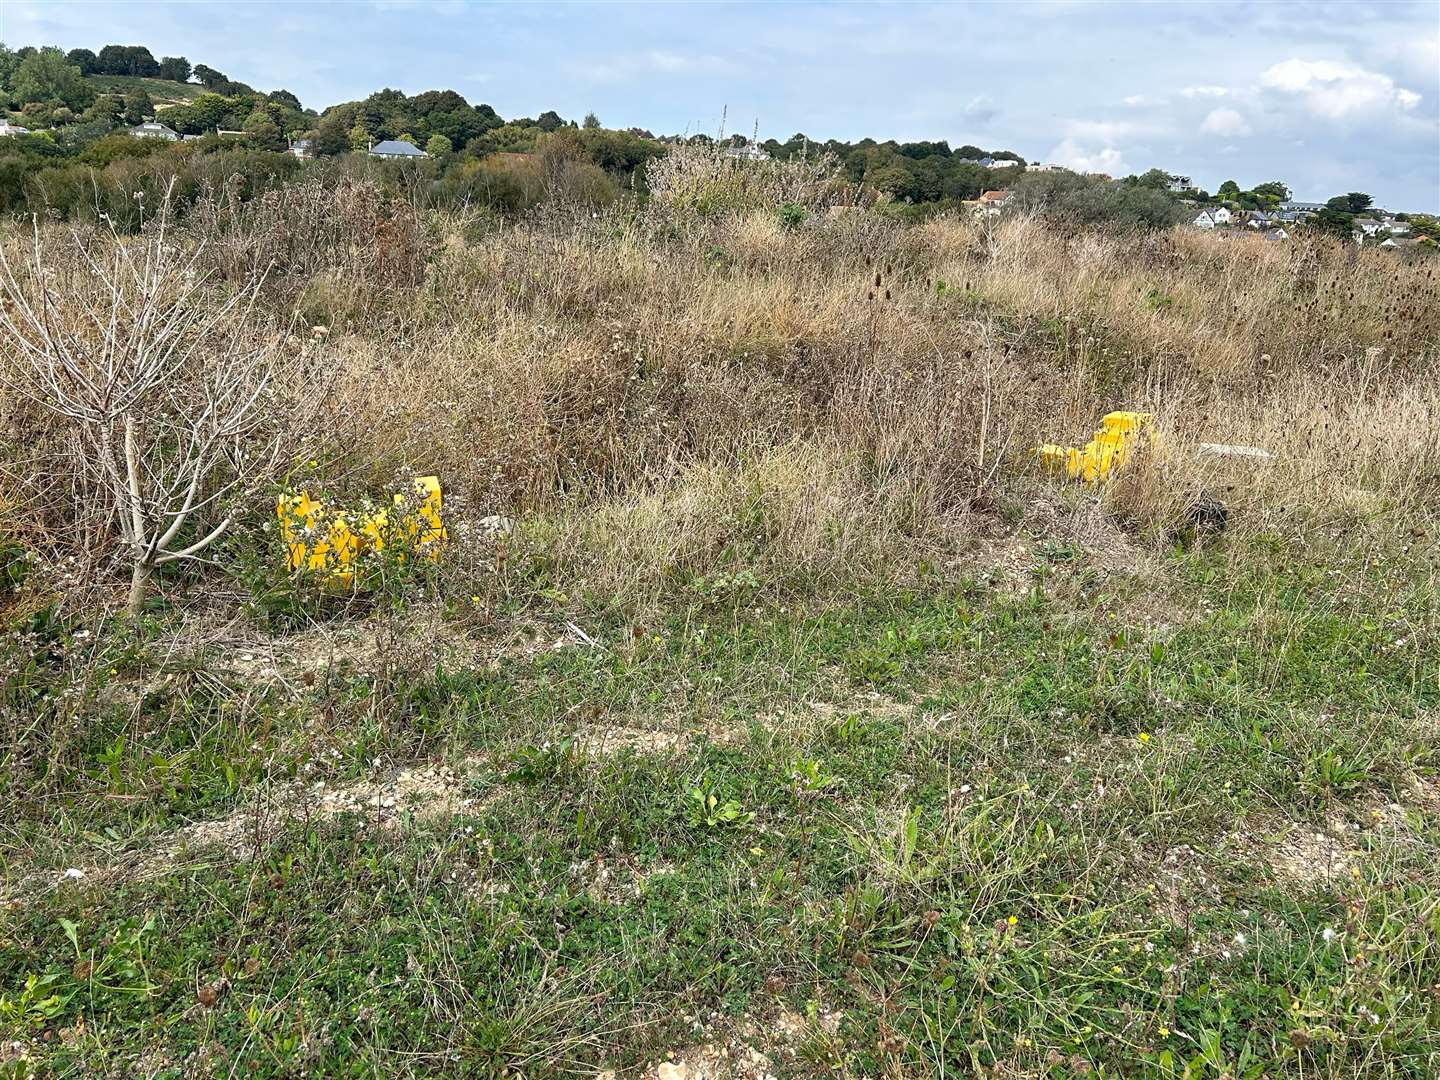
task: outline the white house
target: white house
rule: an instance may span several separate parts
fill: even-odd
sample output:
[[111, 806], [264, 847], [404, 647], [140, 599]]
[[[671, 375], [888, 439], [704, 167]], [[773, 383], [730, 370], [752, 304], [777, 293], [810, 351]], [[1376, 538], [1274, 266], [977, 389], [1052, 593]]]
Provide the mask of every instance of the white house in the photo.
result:
[[1060, 164], [1046, 163], [1032, 163], [1026, 166], [1026, 170], [1032, 172], [1047, 172], [1062, 171], [1066, 168]]
[[295, 139], [289, 143], [287, 152], [298, 159], [306, 160], [314, 158], [315, 152], [313, 140], [307, 139]]
[[1407, 236], [1411, 231], [1410, 226], [1407, 222], [1398, 220], [1393, 218], [1385, 218], [1382, 223], [1383, 227], [1393, 235], [1398, 236]]
[[1211, 212], [1216, 225], [1229, 225], [1232, 221], [1231, 211], [1227, 208], [1222, 206], [1216, 208]]
[[1206, 230], [1213, 230], [1216, 226], [1216, 221], [1213, 213], [1209, 210], [1204, 210], [1193, 221], [1193, 226]]
[[129, 129], [129, 133], [132, 137], [143, 138], [156, 138], [168, 141], [180, 141], [181, 135], [166, 125], [153, 121], [148, 121]]
[[752, 141], [741, 145], [733, 145], [727, 148], [725, 156], [736, 159], [751, 161], [762, 161], [770, 159], [770, 155], [757, 143]]
[[428, 157], [427, 153], [410, 143], [402, 140], [385, 140], [370, 147], [369, 156], [390, 159], [416, 159]]
[[1167, 186], [1169, 191], [1173, 193], [1181, 193], [1194, 190], [1193, 179], [1189, 176], [1174, 174], [1170, 174], [1167, 178]]
[[1354, 222], [1357, 228], [1363, 236], [1368, 237], [1373, 236], [1384, 227], [1382, 222], [1378, 220], [1369, 218], [1359, 218]]
[[8, 121], [0, 121], [0, 137], [30, 134], [29, 129], [18, 125], [12, 124]]

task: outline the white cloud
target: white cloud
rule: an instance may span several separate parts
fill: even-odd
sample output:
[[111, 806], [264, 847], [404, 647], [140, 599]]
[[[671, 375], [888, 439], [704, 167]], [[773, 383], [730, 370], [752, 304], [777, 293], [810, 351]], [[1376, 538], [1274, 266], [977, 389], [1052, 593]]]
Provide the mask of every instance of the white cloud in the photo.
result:
[[1398, 86], [1390, 76], [1349, 65], [1328, 61], [1309, 61], [1293, 58], [1273, 65], [1260, 75], [1261, 86], [1276, 95], [1297, 101], [1315, 115], [1336, 120], [1353, 116], [1387, 111], [1408, 112], [1420, 103], [1421, 95], [1411, 90]]
[[650, 73], [685, 75], [718, 74], [729, 74], [737, 71], [736, 64], [719, 56], [700, 54], [683, 54], [656, 48], [642, 53], [616, 57], [614, 60], [579, 64], [575, 70], [583, 77], [595, 82], [617, 82]]
[[1122, 104], [1132, 107], [1138, 107], [1161, 104], [1163, 103], [1163, 99], [1157, 99], [1141, 94], [1127, 96], [1122, 99]]
[[1230, 88], [1216, 85], [1201, 85], [1182, 88], [1179, 93], [1186, 98], [1218, 98], [1230, 96], [1233, 92]]
[[1078, 172], [1099, 172], [1114, 176], [1125, 174], [1131, 171], [1123, 159], [1121, 152], [1113, 146], [1087, 147], [1074, 138], [1065, 138], [1053, 148], [1045, 159]]
[[1000, 110], [991, 97], [982, 94], [971, 99], [961, 112], [966, 120], [981, 126], [989, 125], [999, 114]]
[[1211, 111], [1204, 119], [1200, 127], [1201, 133], [1227, 137], [1236, 137], [1250, 134], [1251, 128], [1244, 116], [1235, 109], [1225, 108], [1218, 108]]
[[1109, 144], [1127, 138], [1139, 135], [1157, 133], [1157, 125], [1140, 121], [1084, 120], [1070, 120], [1065, 127], [1065, 135], [1071, 139]]

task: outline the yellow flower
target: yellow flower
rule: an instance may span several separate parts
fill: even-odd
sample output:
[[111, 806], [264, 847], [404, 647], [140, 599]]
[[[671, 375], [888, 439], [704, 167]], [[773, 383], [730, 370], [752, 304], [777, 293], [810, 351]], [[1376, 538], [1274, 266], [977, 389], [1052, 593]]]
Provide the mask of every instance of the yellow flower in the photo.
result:
[[1018, 924], [1018, 918], [1013, 915], [1007, 918], [1007, 923], [1012, 927]]
[[1113, 965], [1112, 968], [1112, 973], [1118, 975], [1123, 973], [1123, 968], [1119, 965]]
[[1147, 743], [1151, 738], [1150, 733], [1146, 732], [1140, 732], [1138, 738], [1141, 743]]
[[1159, 1033], [1160, 1037], [1164, 1038], [1169, 1036], [1170, 1032], [1168, 1028], [1163, 1026], [1159, 1028]]

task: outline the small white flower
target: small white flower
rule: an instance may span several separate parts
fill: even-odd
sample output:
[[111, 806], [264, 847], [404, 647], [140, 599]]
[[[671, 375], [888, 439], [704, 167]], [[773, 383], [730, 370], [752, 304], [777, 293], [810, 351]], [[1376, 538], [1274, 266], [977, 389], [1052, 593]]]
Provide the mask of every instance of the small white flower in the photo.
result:
[[71, 867], [65, 870], [62, 876], [67, 880], [79, 880], [85, 877], [85, 872], [80, 869]]
[[1242, 932], [1235, 935], [1233, 940], [1234, 944], [1242, 948], [1246, 946], [1247, 942], [1247, 936]]
[[1321, 938], [1327, 944], [1332, 943], [1337, 936], [1336, 932], [1333, 928], [1327, 927], [1322, 930]]

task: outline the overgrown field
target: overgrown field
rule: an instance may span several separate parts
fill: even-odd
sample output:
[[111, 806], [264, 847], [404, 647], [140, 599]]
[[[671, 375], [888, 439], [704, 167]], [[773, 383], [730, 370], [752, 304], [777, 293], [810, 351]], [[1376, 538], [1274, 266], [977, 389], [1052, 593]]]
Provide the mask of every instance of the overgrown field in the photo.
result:
[[[652, 201], [593, 214], [551, 205], [520, 221], [422, 213], [360, 180], [301, 181], [248, 200], [213, 192], [181, 219], [126, 238], [48, 226], [7, 235], [0, 424], [0, 867], [0, 1075], [30, 1076], [1239, 1077], [1428, 1077], [1440, 1072], [1440, 569], [1440, 263], [1331, 244], [1067, 231], [1026, 216], [902, 225], [799, 168], [749, 175], [677, 162], [651, 177]], [[303, 491], [357, 523], [421, 473], [441, 478], [447, 538], [425, 550], [397, 533], [346, 571], [290, 571], [275, 498]], [[1112, 409], [1153, 412], [1156, 438], [1100, 489], [1043, 474], [1032, 451], [1041, 442], [1083, 443]], [[145, 312], [171, 319], [174, 365], [137, 346], [157, 333]], [[1200, 454], [1200, 442], [1263, 447], [1270, 460]], [[1192, 512], [1200, 502], [1225, 504], [1225, 529]], [[136, 500], [179, 476], [170, 502]], [[206, 417], [241, 416], [217, 437]]]

